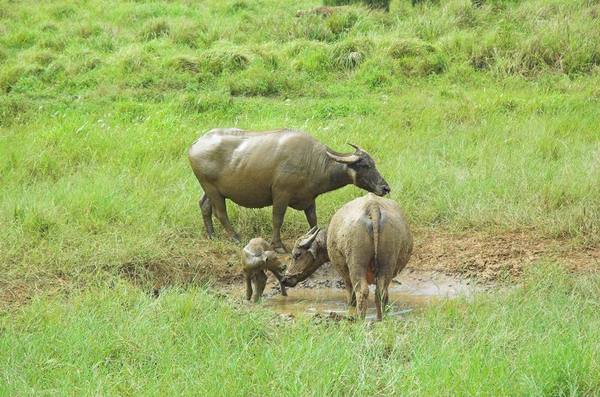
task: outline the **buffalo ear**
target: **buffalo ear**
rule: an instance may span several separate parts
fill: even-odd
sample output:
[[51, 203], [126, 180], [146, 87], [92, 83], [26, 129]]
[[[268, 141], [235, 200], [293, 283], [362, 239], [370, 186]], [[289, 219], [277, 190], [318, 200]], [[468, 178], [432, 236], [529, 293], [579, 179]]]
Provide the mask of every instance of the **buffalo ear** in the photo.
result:
[[309, 248], [308, 252], [312, 255], [313, 259], [315, 259], [316, 261], [317, 255], [316, 248], [318, 248], [314, 245], [313, 245]]

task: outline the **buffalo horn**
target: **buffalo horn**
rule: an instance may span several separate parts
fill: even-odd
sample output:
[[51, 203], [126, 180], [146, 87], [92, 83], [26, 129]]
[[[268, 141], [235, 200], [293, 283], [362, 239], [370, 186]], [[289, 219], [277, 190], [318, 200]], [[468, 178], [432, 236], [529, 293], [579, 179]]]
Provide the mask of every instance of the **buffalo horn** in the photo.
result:
[[360, 158], [360, 156], [353, 154], [342, 155], [334, 153], [332, 153], [328, 150], [326, 151], [327, 155], [334, 160], [341, 163], [351, 164], [357, 162]]
[[320, 230], [317, 226], [315, 226], [308, 232], [308, 236], [304, 239], [300, 241], [299, 246], [301, 248], [305, 248], [309, 246], [313, 242], [317, 235]]

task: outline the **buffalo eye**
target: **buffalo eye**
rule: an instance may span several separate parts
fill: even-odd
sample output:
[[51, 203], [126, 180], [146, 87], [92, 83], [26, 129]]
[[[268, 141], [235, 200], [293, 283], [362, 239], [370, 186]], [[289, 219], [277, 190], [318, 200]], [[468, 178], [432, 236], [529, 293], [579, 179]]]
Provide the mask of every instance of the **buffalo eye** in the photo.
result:
[[293, 255], [293, 259], [296, 260], [300, 258], [301, 254], [300, 252], [294, 252]]
[[356, 167], [357, 168], [368, 168], [369, 165], [366, 160], [361, 158], [352, 165]]

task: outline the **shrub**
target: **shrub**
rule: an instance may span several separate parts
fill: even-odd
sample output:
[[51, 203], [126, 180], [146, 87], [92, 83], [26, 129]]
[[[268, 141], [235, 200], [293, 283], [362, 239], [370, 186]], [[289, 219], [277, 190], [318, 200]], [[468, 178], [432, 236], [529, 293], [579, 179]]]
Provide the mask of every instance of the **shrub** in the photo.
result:
[[358, 20], [358, 15], [354, 12], [339, 12], [335, 13], [326, 19], [326, 24], [329, 29], [333, 34], [338, 35], [342, 34], [348, 31], [355, 25]]
[[142, 30], [141, 35], [144, 40], [151, 40], [161, 38], [169, 35], [171, 29], [169, 23], [165, 20], [161, 18], [157, 18], [149, 21], [145, 24]]
[[14, 65], [9, 67], [5, 67], [0, 70], [0, 92], [7, 93], [11, 91], [13, 87], [24, 73], [24, 68]]
[[422, 56], [436, 51], [435, 47], [429, 43], [419, 39], [414, 38], [412, 39], [400, 39], [393, 42], [390, 46], [388, 52], [391, 57], [397, 59], [414, 56]]
[[236, 96], [266, 96], [264, 97], [275, 96], [289, 91], [293, 88], [295, 80], [297, 82], [297, 76], [292, 76], [286, 71], [271, 71], [261, 62], [257, 62], [246, 70], [238, 74], [232, 76], [229, 80], [229, 90], [231, 95]]
[[202, 113], [213, 111], [225, 111], [231, 108], [233, 102], [231, 96], [225, 92], [209, 92], [211, 93], [191, 94], [187, 94], [183, 96], [180, 102], [182, 108], [185, 112]]
[[518, 50], [514, 52], [512, 65], [510, 67], [510, 72], [526, 75], [530, 75], [541, 72], [546, 69], [561, 73], [572, 74], [588, 73], [596, 66], [600, 65], [600, 34], [595, 29], [585, 30], [585, 26], [577, 28], [582, 30], [565, 36], [558, 23], [549, 25], [546, 29], [541, 30], [527, 40], [523, 40]]
[[402, 39], [394, 41], [388, 48], [388, 53], [391, 58], [398, 60], [398, 64], [402, 73], [411, 76], [423, 76], [442, 73], [447, 69], [447, 62], [446, 58], [438, 48], [427, 42], [419, 39], [412, 38], [410, 39]]
[[6, 95], [0, 95], [0, 126], [7, 127], [27, 120], [30, 113], [33, 107], [32, 103], [24, 96]]
[[235, 71], [246, 69], [250, 62], [250, 58], [249, 55], [236, 51], [227, 49], [223, 49], [221, 50], [214, 50], [206, 51], [203, 55], [202, 62], [207, 71], [215, 75], [221, 74], [224, 70]]
[[170, 65], [179, 71], [183, 71], [193, 73], [197, 73], [200, 71], [202, 62], [197, 58], [189, 56], [177, 56], [171, 60]]
[[446, 71], [448, 66], [446, 58], [441, 53], [435, 53], [428, 56], [404, 58], [400, 60], [398, 64], [402, 73], [408, 76], [421, 77], [433, 74], [440, 74]]
[[321, 43], [303, 43], [301, 52], [292, 54], [295, 58], [293, 65], [296, 70], [304, 71], [313, 75], [320, 74], [329, 71], [333, 63], [328, 45]]
[[371, 8], [380, 9], [387, 11], [389, 11], [390, 0], [323, 0], [323, 5], [330, 6], [336, 6], [353, 4], [358, 3], [362, 3], [367, 6]]
[[174, 29], [171, 30], [169, 35], [171, 39], [174, 43], [183, 45], [187, 46], [191, 48], [197, 48], [200, 34], [206, 32], [206, 28], [188, 20], [184, 20], [176, 25]]
[[255, 56], [270, 70], [274, 70], [279, 68], [281, 64], [285, 62], [283, 58], [280, 56], [280, 52], [278, 46], [274, 45], [267, 44], [265, 45], [259, 45], [251, 47], [250, 49]]
[[358, 77], [370, 87], [375, 88], [384, 86], [388, 84], [393, 74], [393, 67], [391, 63], [388, 59], [379, 59], [370, 60], [362, 65], [358, 73]]
[[117, 63], [123, 71], [127, 73], [138, 72], [145, 68], [148, 62], [148, 57], [141, 47], [135, 45], [125, 48], [116, 55]]
[[335, 67], [345, 70], [350, 70], [354, 69], [362, 63], [366, 58], [371, 49], [372, 45], [370, 41], [364, 39], [362, 40], [357, 40], [342, 42], [335, 45], [332, 52], [332, 60]]
[[323, 41], [330, 41], [335, 39], [335, 35], [326, 24], [320, 16], [314, 15], [310, 15], [303, 18], [296, 18], [293, 30], [293, 35], [296, 37], [310, 40]]
[[75, 30], [75, 34], [80, 37], [84, 39], [87, 39], [91, 37], [96, 36], [102, 33], [102, 29], [98, 26], [94, 25], [85, 24], [80, 26]]

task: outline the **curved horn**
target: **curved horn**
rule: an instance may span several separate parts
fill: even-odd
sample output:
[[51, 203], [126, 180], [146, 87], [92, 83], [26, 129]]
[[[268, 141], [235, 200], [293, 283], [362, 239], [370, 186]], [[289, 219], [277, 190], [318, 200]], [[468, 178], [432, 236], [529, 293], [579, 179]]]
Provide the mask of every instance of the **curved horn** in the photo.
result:
[[354, 148], [357, 152], [363, 151], [363, 149], [358, 146], [351, 143], [347, 142], [347, 144]]
[[298, 245], [301, 248], [305, 248], [309, 246], [313, 242], [317, 235], [320, 230], [321, 229], [316, 226], [315, 226], [308, 232], [308, 236], [300, 241]]
[[360, 156], [359, 156], [355, 154], [350, 154], [344, 155], [333, 153], [328, 150], [326, 152], [327, 156], [328, 156], [334, 160], [341, 163], [350, 164], [354, 163], [360, 160]]

